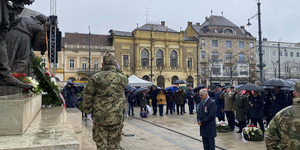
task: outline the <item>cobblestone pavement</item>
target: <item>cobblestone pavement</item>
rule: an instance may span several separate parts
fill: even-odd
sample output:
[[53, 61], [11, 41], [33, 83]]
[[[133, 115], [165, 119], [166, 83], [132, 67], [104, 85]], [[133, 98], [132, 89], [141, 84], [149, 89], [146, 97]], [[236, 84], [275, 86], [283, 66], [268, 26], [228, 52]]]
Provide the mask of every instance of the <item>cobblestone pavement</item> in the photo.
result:
[[[196, 150], [203, 149], [202, 139], [200, 136], [199, 127], [196, 121], [196, 114], [192, 115], [186, 113], [183, 115], [177, 115], [177, 113], [173, 113], [173, 115], [166, 115], [162, 116], [156, 115], [156, 116], [149, 114], [147, 118], [141, 118], [139, 115], [139, 108], [135, 106], [135, 116], [126, 116], [124, 124], [123, 132], [126, 136], [131, 134], [135, 136], [129, 137], [123, 136], [121, 143], [121, 148], [128, 150], [141, 150], [139, 149], [148, 150], [180, 150], [184, 149], [189, 150]], [[246, 150], [250, 149], [265, 150], [265, 141], [255, 142], [243, 142], [241, 139], [241, 134], [236, 133], [238, 129], [233, 132], [218, 132], [216, 139], [216, 150], [222, 150], [226, 149], [233, 150]], [[91, 125], [92, 124], [88, 123], [87, 130], [91, 133]], [[188, 110], [188, 106], [186, 106], [186, 110]], [[84, 145], [81, 147], [84, 149]]]

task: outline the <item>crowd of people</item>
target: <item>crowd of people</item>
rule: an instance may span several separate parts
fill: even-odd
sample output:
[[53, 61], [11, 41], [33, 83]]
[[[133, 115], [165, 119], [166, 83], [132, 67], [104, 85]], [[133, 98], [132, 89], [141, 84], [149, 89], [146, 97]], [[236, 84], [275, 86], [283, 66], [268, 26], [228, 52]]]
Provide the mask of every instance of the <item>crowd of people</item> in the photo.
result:
[[[274, 90], [268, 89], [261, 93], [257, 91], [244, 91], [238, 90], [231, 86], [223, 87], [219, 85], [212, 91], [207, 89], [209, 97], [216, 101], [217, 107], [217, 115], [218, 121], [225, 121], [225, 113], [227, 118], [228, 124], [231, 130], [229, 131], [234, 131], [236, 119], [239, 123], [239, 131], [236, 133], [241, 133], [243, 128], [251, 124], [255, 125], [259, 124], [260, 129], [264, 132], [264, 122], [267, 126], [276, 113], [288, 106], [292, 105], [293, 94], [288, 91], [282, 91], [280, 87], [275, 87]], [[150, 108], [146, 109], [148, 104], [148, 108], [151, 102], [153, 114], [151, 115], [157, 115], [157, 106], [159, 109], [159, 116], [164, 116], [163, 108], [166, 104], [166, 115], [176, 113], [182, 115], [187, 112], [184, 105], [188, 104], [189, 108], [188, 112], [192, 115], [196, 111], [200, 104], [201, 100], [199, 92], [194, 91], [192, 86], [188, 86], [188, 90], [183, 90], [180, 86], [177, 90], [169, 89], [167, 90], [158, 88], [154, 85], [146, 89], [136, 92], [125, 89], [125, 93], [127, 104], [127, 108], [124, 115], [134, 115], [134, 106], [140, 106], [140, 115], [143, 117], [147, 117]], [[174, 85], [174, 87], [178, 87], [178, 85]]]

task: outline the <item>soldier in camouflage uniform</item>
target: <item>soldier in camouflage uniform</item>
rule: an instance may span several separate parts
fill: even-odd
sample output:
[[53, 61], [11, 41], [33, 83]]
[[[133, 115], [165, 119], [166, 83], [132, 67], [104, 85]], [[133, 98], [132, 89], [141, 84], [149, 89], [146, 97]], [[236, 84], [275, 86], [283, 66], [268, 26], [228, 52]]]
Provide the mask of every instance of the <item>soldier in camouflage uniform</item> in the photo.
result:
[[87, 84], [83, 92], [83, 109], [87, 115], [88, 114], [92, 113], [93, 123], [93, 138], [97, 145], [98, 150], [103, 150], [120, 149], [120, 142], [122, 138], [122, 132], [124, 117], [124, 112], [126, 107], [124, 89], [128, 82], [128, 78], [123, 74], [116, 70], [114, 58], [110, 53], [106, 53], [103, 59], [103, 64], [102, 71], [92, 76], [90, 80]]
[[295, 99], [293, 99], [293, 105], [286, 108], [278, 112], [271, 121], [268, 128], [266, 135], [266, 146], [268, 150], [282, 149], [295, 150], [300, 150], [300, 80], [296, 82], [294, 89], [295, 89], [294, 93]]

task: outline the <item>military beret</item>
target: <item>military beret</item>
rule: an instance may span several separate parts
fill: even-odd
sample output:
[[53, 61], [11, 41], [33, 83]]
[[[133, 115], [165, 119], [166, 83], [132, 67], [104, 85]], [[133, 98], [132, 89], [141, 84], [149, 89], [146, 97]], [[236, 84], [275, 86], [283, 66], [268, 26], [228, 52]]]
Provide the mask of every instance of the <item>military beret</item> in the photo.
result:
[[300, 92], [300, 80], [299, 80], [295, 83], [294, 88], [294, 89], [296, 92]]
[[103, 57], [103, 64], [106, 65], [114, 65], [114, 60], [115, 60], [113, 55], [111, 53], [107, 52]]

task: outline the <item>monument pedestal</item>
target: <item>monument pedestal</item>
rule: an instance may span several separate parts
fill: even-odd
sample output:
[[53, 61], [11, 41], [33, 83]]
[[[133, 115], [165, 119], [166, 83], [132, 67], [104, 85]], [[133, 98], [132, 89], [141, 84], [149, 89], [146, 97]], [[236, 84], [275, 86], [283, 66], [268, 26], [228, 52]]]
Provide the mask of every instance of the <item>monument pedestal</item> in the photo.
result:
[[0, 86], [0, 96], [12, 95], [22, 93], [23, 88], [21, 88], [14, 86]]
[[20, 135], [4, 136], [0, 136], [0, 149], [3, 150], [80, 150], [80, 144], [77, 137], [73, 127], [68, 119], [68, 113], [61, 107], [52, 107], [50, 108], [43, 108], [39, 111], [37, 115], [33, 121], [27, 129], [24, 134]]
[[25, 94], [16, 94], [14, 95], [1, 96], [0, 99], [0, 136], [7, 135], [19, 135], [23, 134], [36, 116], [39, 111], [41, 108], [42, 102], [42, 98], [41, 94], [37, 95]]

